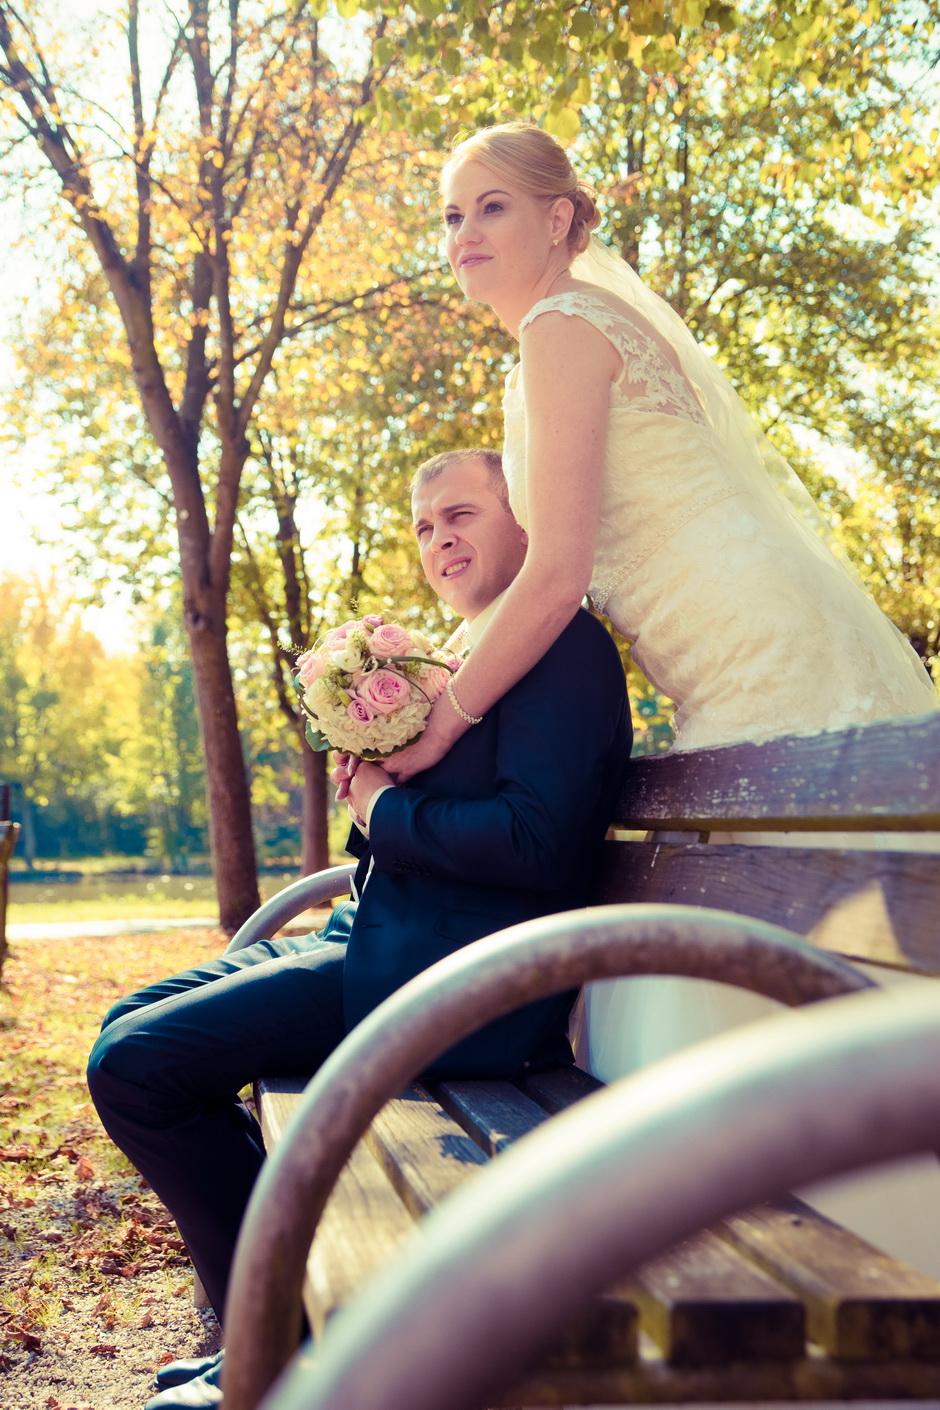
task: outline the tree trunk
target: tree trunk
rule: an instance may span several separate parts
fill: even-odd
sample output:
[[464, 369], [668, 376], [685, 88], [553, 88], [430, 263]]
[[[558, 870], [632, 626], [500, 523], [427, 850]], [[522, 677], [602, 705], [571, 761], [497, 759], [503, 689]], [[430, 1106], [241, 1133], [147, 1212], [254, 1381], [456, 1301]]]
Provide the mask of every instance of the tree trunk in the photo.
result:
[[302, 737], [303, 787], [302, 818], [302, 850], [301, 869], [304, 876], [329, 867], [328, 822], [328, 800], [327, 753], [323, 751], [313, 751]]
[[251, 821], [250, 794], [238, 727], [237, 709], [226, 647], [224, 607], [220, 602], [212, 613], [196, 611], [187, 584], [185, 617], [191, 648], [206, 770], [211, 855], [222, 928], [231, 935], [260, 905]]

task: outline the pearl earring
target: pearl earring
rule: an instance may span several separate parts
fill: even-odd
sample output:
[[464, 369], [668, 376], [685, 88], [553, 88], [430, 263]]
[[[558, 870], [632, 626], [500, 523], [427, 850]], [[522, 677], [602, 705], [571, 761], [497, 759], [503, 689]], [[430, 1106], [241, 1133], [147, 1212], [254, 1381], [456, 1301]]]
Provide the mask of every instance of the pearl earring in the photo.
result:
[[556, 247], [558, 243], [558, 239], [556, 238], [552, 241], [553, 247]]

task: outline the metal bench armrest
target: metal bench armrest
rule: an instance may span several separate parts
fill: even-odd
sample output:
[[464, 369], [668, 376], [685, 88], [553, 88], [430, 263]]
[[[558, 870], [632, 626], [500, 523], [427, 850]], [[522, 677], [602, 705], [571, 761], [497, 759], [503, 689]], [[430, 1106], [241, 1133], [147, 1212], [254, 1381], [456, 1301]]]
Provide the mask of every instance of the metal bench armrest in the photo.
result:
[[321, 904], [349, 891], [349, 883], [355, 871], [355, 864], [345, 864], [329, 868], [300, 879], [269, 899], [242, 925], [226, 948], [226, 953], [242, 949], [260, 940], [269, 938], [286, 923], [313, 905]]

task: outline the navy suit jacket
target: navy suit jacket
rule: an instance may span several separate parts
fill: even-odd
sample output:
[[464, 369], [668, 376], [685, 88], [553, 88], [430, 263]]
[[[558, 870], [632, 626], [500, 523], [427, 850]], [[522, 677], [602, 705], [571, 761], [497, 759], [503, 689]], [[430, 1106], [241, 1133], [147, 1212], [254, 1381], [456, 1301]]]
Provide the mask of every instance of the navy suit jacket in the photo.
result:
[[[370, 858], [374, 864], [351, 924], [344, 973], [345, 1022], [348, 1030], [402, 984], [460, 947], [509, 925], [585, 904], [630, 750], [632, 731], [622, 664], [608, 632], [581, 608], [538, 664], [461, 737], [444, 759], [403, 786], [383, 793], [372, 810], [369, 842], [350, 847], [361, 856], [356, 880], [364, 879]], [[453, 1048], [434, 1066], [433, 1075], [511, 1077], [529, 1063], [571, 1061], [564, 1030], [572, 995], [537, 1002], [490, 1024]]]

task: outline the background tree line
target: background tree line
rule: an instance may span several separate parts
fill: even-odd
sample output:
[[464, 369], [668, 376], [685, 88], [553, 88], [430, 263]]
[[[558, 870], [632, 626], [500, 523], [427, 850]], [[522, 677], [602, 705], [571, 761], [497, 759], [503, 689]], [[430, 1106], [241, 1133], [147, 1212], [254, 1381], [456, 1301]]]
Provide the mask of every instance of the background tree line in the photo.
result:
[[[325, 760], [305, 749], [289, 680], [291, 650], [352, 609], [386, 606], [438, 623], [408, 549], [406, 481], [420, 459], [452, 444], [499, 444], [499, 389], [512, 352], [488, 311], [462, 307], [439, 260], [434, 183], [442, 149], [462, 128], [524, 112], [575, 144], [574, 156], [604, 194], [606, 237], [688, 320], [828, 510], [865, 579], [928, 660], [938, 651], [937, 436], [937, 308], [933, 280], [939, 124], [932, 88], [937, 4], [717, 3], [657, 0], [620, 6], [420, 0], [412, 9], [378, 3], [272, 5], [183, 0], [159, 12], [133, 0], [125, 16], [78, 21], [40, 0], [19, 7], [0, 0], [6, 192], [56, 223], [56, 249], [34, 236], [44, 275], [15, 342], [20, 372], [6, 410], [23, 447], [54, 434], [58, 455], [43, 471], [76, 505], [75, 574], [91, 585], [117, 570], [141, 599], [173, 602], [185, 630], [205, 755], [208, 825], [224, 924], [236, 925], [256, 902], [250, 802], [284, 795], [263, 764], [272, 744], [294, 750], [303, 799], [305, 868], [325, 862]], [[652, 747], [666, 742], [668, 707], [633, 673], [640, 736]], [[861, 447], [855, 462], [832, 447]]]

